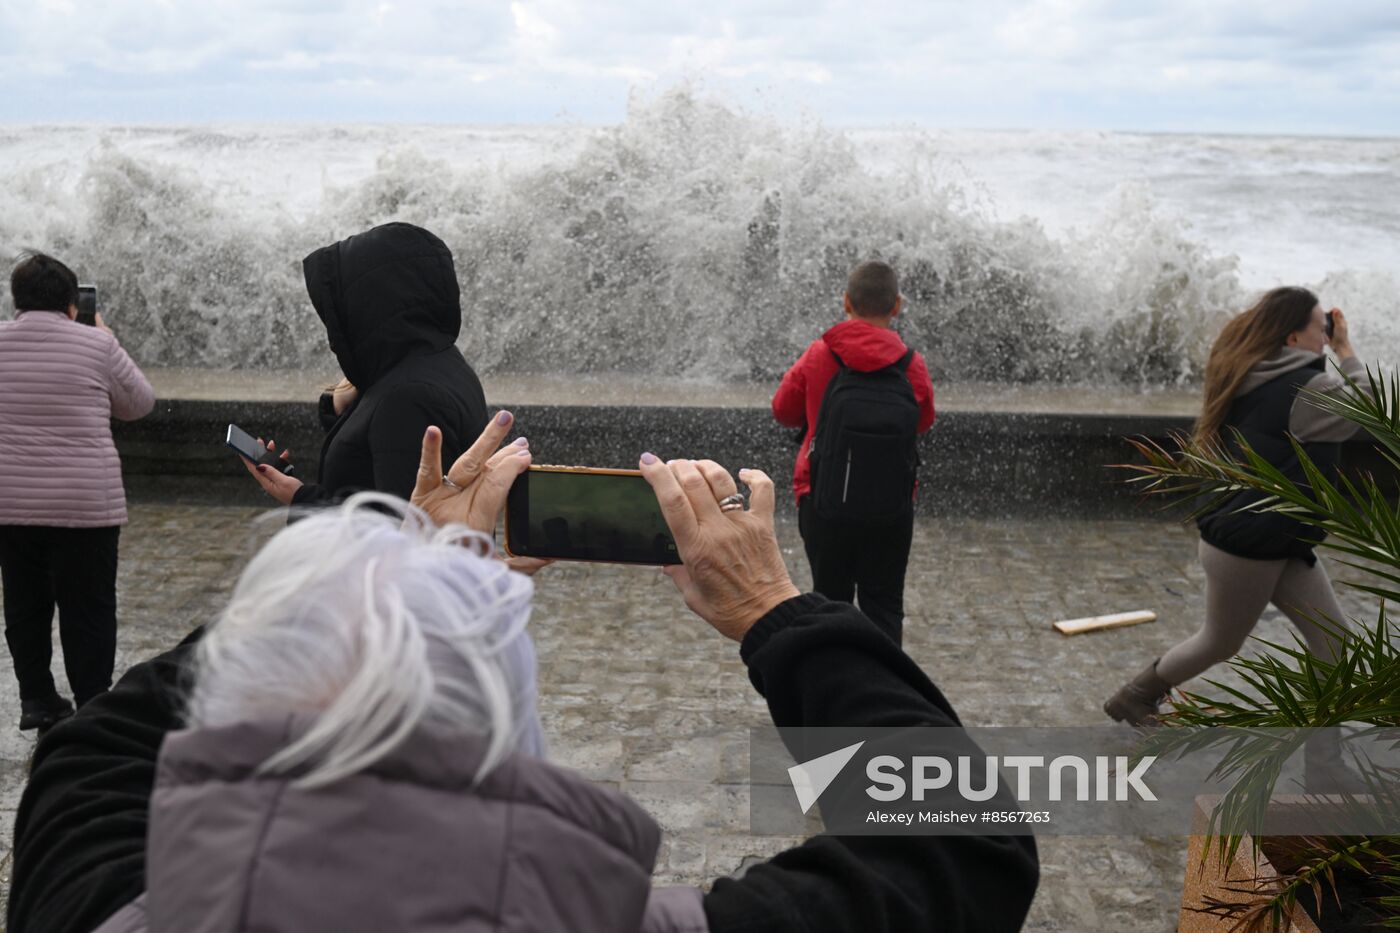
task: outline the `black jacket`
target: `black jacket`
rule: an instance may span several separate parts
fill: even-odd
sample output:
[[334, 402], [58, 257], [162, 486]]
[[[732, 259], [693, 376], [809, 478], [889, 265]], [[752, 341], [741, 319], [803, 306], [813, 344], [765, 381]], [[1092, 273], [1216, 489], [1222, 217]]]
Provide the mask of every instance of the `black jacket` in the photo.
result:
[[167, 732], [182, 728], [182, 681], [201, 628], [177, 647], [130, 669], [111, 690], [88, 702], [71, 718], [52, 728], [37, 744], [16, 820], [6, 928], [12, 931], [88, 933], [145, 890], [146, 831], [150, 797], [155, 783], [158, 752]]
[[383, 225], [313, 252], [302, 262], [308, 292], [344, 374], [358, 388], [358, 399], [333, 423], [321, 449], [319, 484], [303, 486], [294, 497], [293, 505], [331, 504], [360, 489], [372, 489], [408, 498], [414, 486], [424, 431], [430, 424], [442, 428], [444, 469], [483, 431], [488, 413], [479, 379], [454, 345], [461, 328], [460, 294], [450, 251], [442, 241], [426, 230], [402, 222]]
[[[145, 890], [145, 827], [160, 745], [166, 731], [179, 728], [180, 682], [192, 645], [186, 644], [129, 670], [112, 691], [93, 700], [40, 741], [18, 812], [8, 929], [30, 933], [87, 933]], [[1031, 837], [987, 836], [842, 837], [818, 836], [755, 867], [739, 880], [720, 879], [703, 899], [711, 933], [838, 933], [917, 933], [921, 931], [1008, 931], [1020, 929], [1039, 880], [1036, 850]], [[950, 706], [919, 668], [853, 606], [807, 594], [782, 603], [752, 627], [740, 648], [754, 684], [767, 699], [775, 725], [950, 726], [958, 722]]]
[[[1240, 438], [1296, 485], [1307, 488], [1306, 477], [1291, 440], [1290, 420], [1300, 389], [1325, 370], [1325, 359], [1319, 356], [1314, 360], [1276, 377], [1234, 399], [1220, 431], [1228, 453], [1237, 460], [1241, 457]], [[1261, 560], [1299, 558], [1311, 565], [1316, 559], [1313, 548], [1325, 535], [1320, 529], [1297, 518], [1276, 512], [1249, 509], [1267, 497], [1261, 492], [1246, 490], [1233, 494], [1196, 520], [1203, 540], [1234, 556]], [[1340, 443], [1314, 441], [1301, 443], [1302, 448], [1330, 482], [1334, 480], [1340, 456]]]
[[[1031, 836], [836, 836], [823, 834], [750, 869], [740, 880], [718, 879], [703, 901], [711, 933], [919, 933], [923, 931], [977, 933], [1020, 930], [1038, 884], [1038, 852]], [[775, 727], [944, 727], [961, 725], [950, 705], [915, 662], [856, 608], [813, 594], [792, 598], [765, 615], [747, 634], [740, 649], [753, 683], [767, 701]]]

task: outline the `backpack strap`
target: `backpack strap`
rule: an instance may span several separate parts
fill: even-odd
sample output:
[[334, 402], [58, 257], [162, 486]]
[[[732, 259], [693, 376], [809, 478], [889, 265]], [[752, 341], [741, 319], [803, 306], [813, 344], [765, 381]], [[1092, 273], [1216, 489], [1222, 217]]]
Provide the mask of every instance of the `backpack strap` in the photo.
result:
[[[901, 372], [906, 373], [915, 352], [911, 347], [900, 359], [891, 364], [887, 368], [894, 368]], [[828, 349], [840, 368], [848, 368], [837, 352], [828, 345]]]

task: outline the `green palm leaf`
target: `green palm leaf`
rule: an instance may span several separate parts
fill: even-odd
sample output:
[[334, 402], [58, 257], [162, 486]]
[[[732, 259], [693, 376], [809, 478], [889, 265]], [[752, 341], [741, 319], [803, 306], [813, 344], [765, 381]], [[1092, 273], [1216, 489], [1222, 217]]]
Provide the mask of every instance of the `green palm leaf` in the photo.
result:
[[[1319, 544], [1360, 577], [1344, 584], [1383, 600], [1374, 623], [1354, 631], [1340, 620], [1314, 618], [1337, 638], [1337, 656], [1329, 661], [1312, 655], [1300, 641], [1283, 645], [1256, 638], [1265, 652], [1255, 657], [1237, 657], [1228, 663], [1244, 683], [1243, 689], [1208, 679], [1217, 696], [1186, 692], [1176, 695], [1160, 729], [1146, 739], [1140, 754], [1186, 755], [1212, 748], [1221, 754], [1214, 775], [1234, 782], [1210, 818], [1208, 833], [1226, 858], [1233, 858], [1246, 829], [1260, 825], [1275, 790], [1284, 762], [1303, 744], [1304, 729], [1362, 723], [1361, 737], [1385, 737], [1400, 744], [1400, 633], [1387, 616], [1386, 601], [1400, 599], [1400, 502], [1392, 501], [1373, 475], [1341, 475], [1331, 478], [1293, 441], [1303, 480], [1297, 483], [1236, 435], [1234, 457], [1222, 445], [1200, 444], [1176, 434], [1169, 447], [1149, 438], [1128, 439], [1140, 460], [1116, 466], [1129, 471], [1128, 484], [1171, 505], [1185, 504], [1193, 517], [1213, 511], [1242, 490], [1263, 494], [1245, 510], [1282, 513], [1317, 527], [1328, 536]], [[1390, 892], [1374, 901], [1384, 926], [1400, 930], [1400, 836], [1310, 838], [1299, 868], [1245, 908], [1216, 901], [1206, 911], [1236, 916], [1247, 929], [1277, 929], [1304, 891], [1311, 891], [1320, 911], [1325, 887], [1335, 890], [1337, 869], [1372, 873]], [[1342, 393], [1303, 392], [1309, 402], [1369, 432], [1385, 464], [1400, 474], [1400, 373], [1385, 376], [1368, 368], [1364, 385], [1343, 375], [1346, 385]], [[1369, 807], [1400, 816], [1400, 791], [1393, 771], [1362, 765], [1360, 775], [1370, 793]]]

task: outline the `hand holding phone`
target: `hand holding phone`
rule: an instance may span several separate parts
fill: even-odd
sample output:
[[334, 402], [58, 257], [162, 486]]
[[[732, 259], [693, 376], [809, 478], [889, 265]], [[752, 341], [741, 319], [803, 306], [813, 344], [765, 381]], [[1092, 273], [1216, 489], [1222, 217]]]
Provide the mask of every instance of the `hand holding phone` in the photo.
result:
[[512, 486], [506, 500], [505, 549], [513, 557], [651, 565], [676, 565], [682, 560], [654, 493], [639, 470], [552, 466], [531, 466]]
[[750, 509], [726, 510], [721, 503], [738, 490], [728, 471], [713, 461], [676, 460], [664, 464], [652, 454], [644, 454], [639, 465], [646, 480], [652, 486], [685, 565], [664, 568], [682, 594], [687, 606], [725, 636], [740, 642], [753, 624], [782, 602], [801, 594], [791, 581], [774, 530], [775, 495], [772, 480], [760, 470], [740, 470], [738, 476], [750, 489]]
[[441, 462], [442, 432], [433, 425], [426, 429], [422, 443], [418, 475], [410, 500], [411, 504], [424, 510], [438, 525], [461, 524], [487, 535], [493, 534], [513, 481], [530, 464], [530, 452], [526, 438], [518, 438], [509, 445], [501, 446], [514, 420], [509, 411], [500, 411], [491, 419], [473, 445], [454, 462], [443, 475]]
[[1338, 308], [1334, 308], [1327, 312], [1328, 334], [1329, 344], [1339, 360], [1346, 360], [1355, 356], [1355, 351], [1350, 340], [1348, 321], [1344, 313]]
[[286, 451], [280, 454], [272, 447], [263, 445], [260, 440], [255, 438], [236, 425], [230, 423], [227, 429], [226, 444], [249, 463], [255, 466], [261, 464], [271, 467], [288, 476], [294, 475], [295, 471], [293, 464], [288, 460]]

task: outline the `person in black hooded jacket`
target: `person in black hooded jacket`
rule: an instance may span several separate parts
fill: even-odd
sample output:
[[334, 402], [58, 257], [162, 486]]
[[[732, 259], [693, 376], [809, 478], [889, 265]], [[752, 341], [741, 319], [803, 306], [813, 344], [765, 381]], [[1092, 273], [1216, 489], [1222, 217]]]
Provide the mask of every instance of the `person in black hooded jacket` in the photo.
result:
[[382, 225], [313, 252], [302, 262], [308, 292], [346, 378], [359, 392], [330, 427], [320, 454], [319, 483], [305, 484], [266, 465], [244, 464], [268, 493], [283, 504], [311, 507], [337, 503], [355, 491], [371, 489], [408, 498], [415, 483], [422, 434], [430, 423], [442, 429], [444, 463], [450, 464], [484, 428], [488, 414], [480, 380], [454, 344], [461, 328], [460, 293], [450, 250], [435, 234], [410, 224], [397, 222]]

